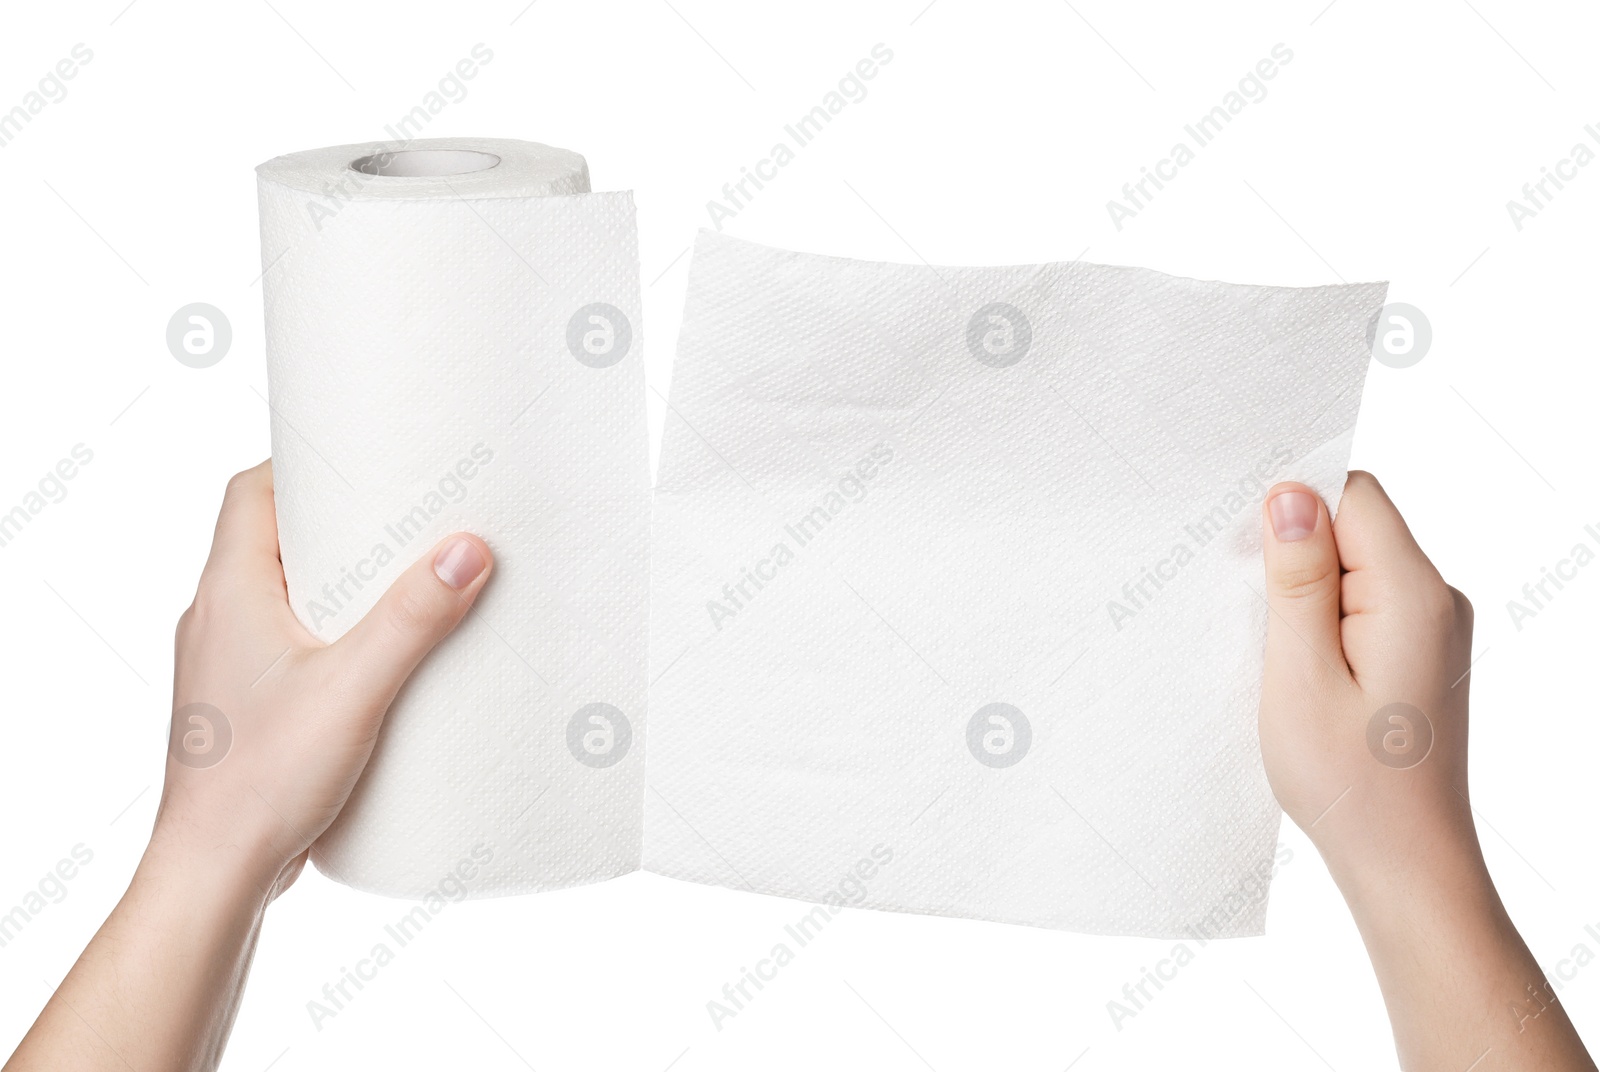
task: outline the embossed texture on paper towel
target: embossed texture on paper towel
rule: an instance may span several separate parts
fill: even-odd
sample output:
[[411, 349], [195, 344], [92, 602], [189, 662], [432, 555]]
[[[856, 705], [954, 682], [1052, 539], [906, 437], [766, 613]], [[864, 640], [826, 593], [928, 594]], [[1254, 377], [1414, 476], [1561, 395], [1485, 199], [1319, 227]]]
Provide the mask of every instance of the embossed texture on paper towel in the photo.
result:
[[473, 895], [552, 889], [636, 870], [640, 851], [648, 550], [648, 479], [634, 210], [628, 193], [590, 193], [586, 165], [576, 154], [529, 143], [486, 139], [433, 139], [390, 154], [383, 145], [340, 146], [277, 158], [258, 169], [273, 451], [282, 559], [292, 608], [313, 635], [330, 642], [350, 628], [401, 571], [454, 530], [478, 532], [496, 552], [496, 573], [464, 623], [431, 654], [392, 706], [370, 765], [349, 803], [312, 852], [321, 870], [353, 886], [393, 895], [426, 896], [468, 862]]
[[1260, 933], [1280, 816], [1260, 764], [1255, 725], [1265, 628], [1258, 505], [1272, 482], [1299, 478], [1337, 504], [1384, 284], [1299, 288], [1240, 286], [1081, 263], [978, 269], [879, 264], [786, 252], [703, 232], [696, 247], [653, 508], [650, 791], [645, 798], [645, 866], [664, 875], [829, 903], [992, 919], [1092, 932], [1209, 938]]

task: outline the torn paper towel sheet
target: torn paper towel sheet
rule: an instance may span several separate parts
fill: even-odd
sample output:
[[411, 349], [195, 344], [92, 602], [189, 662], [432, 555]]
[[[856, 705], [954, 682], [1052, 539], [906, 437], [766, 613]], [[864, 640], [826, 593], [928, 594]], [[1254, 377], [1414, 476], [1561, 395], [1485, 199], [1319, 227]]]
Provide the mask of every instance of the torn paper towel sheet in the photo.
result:
[[452, 531], [468, 530], [484, 536], [496, 553], [495, 575], [465, 622], [431, 654], [392, 707], [371, 763], [346, 808], [312, 851], [319, 869], [350, 886], [417, 898], [464, 886], [471, 895], [544, 890], [604, 879], [639, 867], [648, 557], [648, 480], [634, 208], [628, 193], [591, 193], [582, 156], [532, 143], [476, 138], [420, 140], [392, 153], [383, 144], [341, 146], [279, 157], [258, 168], [274, 471], [282, 558], [292, 608], [312, 634], [331, 642], [356, 623], [399, 573]]
[[662, 875], [814, 901], [997, 920], [1098, 933], [1205, 938], [1261, 932], [1280, 816], [1260, 763], [1255, 721], [1265, 636], [1258, 505], [1272, 482], [1298, 478], [1338, 503], [1384, 284], [1297, 288], [1240, 286], [1081, 263], [1002, 268], [951, 268], [871, 263], [786, 252], [703, 232], [696, 244], [653, 508], [650, 786], [645, 799], [645, 867]]

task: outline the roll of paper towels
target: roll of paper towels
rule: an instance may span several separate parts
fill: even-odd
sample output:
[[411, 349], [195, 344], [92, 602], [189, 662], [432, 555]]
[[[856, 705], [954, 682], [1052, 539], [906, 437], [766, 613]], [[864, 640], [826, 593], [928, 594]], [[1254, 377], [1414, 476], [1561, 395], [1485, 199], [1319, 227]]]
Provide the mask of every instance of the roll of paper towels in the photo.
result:
[[530, 892], [595, 881], [636, 869], [640, 858], [648, 571], [649, 496], [634, 212], [630, 193], [591, 193], [583, 157], [539, 144], [495, 139], [432, 139], [403, 146], [346, 145], [281, 156], [258, 168], [272, 443], [281, 553], [291, 606], [310, 633], [331, 643], [362, 617], [399, 573], [452, 531], [483, 535], [496, 554], [496, 573], [464, 623], [430, 655], [391, 707], [371, 762], [345, 809], [312, 850], [317, 867], [347, 885], [391, 895], [425, 897], [464, 886], [470, 895]]

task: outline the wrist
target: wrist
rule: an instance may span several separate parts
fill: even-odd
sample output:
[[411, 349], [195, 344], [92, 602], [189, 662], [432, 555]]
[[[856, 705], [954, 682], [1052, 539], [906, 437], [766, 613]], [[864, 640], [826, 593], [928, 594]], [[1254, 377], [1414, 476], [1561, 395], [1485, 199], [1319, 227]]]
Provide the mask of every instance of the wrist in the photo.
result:
[[1328, 837], [1314, 840], [1361, 931], [1370, 934], [1394, 930], [1416, 935], [1419, 925], [1460, 927], [1497, 921], [1504, 913], [1471, 823], [1469, 810], [1461, 809], [1468, 815], [1464, 824], [1451, 815], [1398, 828], [1386, 827], [1366, 838]]
[[1355, 784], [1305, 828], [1342, 890], [1349, 894], [1382, 895], [1392, 889], [1455, 889], [1468, 882], [1488, 880], [1471, 809], [1465, 796], [1448, 783], [1391, 785], [1378, 780]]
[[135, 881], [186, 899], [194, 895], [216, 903], [239, 906], [264, 905], [271, 897], [275, 883], [289, 862], [266, 836], [243, 830], [230, 830], [221, 835], [160, 817], [136, 871]]

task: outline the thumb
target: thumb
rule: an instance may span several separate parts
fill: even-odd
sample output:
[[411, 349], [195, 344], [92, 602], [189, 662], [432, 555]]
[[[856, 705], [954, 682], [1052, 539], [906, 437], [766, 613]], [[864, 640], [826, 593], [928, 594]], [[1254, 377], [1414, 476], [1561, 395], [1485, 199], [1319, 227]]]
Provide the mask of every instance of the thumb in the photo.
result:
[[486, 543], [474, 535], [459, 533], [447, 538], [400, 575], [362, 620], [333, 646], [351, 661], [354, 678], [388, 702], [428, 652], [461, 622], [491, 573], [493, 556]]
[[1342, 649], [1340, 627], [1341, 568], [1327, 507], [1316, 493], [1299, 482], [1274, 485], [1263, 504], [1263, 537], [1269, 613], [1266, 664], [1269, 676], [1275, 672], [1349, 673]]

